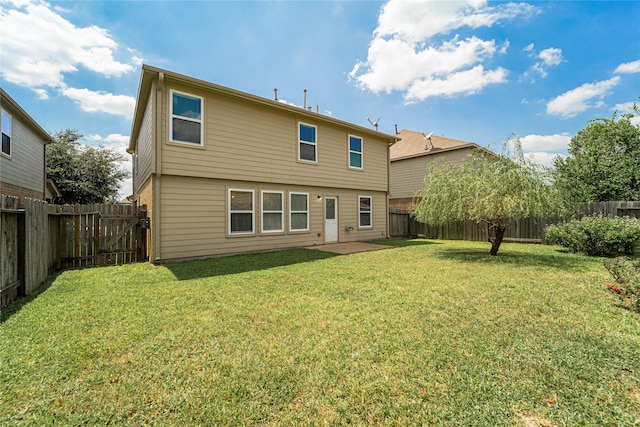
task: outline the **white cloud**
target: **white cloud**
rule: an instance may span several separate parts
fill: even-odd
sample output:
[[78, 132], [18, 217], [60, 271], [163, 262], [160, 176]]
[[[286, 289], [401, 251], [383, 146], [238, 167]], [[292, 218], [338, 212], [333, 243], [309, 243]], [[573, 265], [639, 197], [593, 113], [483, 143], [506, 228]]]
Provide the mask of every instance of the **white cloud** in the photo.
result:
[[556, 151], [565, 150], [568, 146], [572, 138], [566, 133], [562, 134], [544, 135], [531, 134], [520, 138], [520, 143], [521, 141], [523, 151], [527, 152], [550, 151]]
[[425, 78], [414, 81], [409, 88], [405, 97], [407, 102], [420, 101], [432, 96], [449, 96], [460, 93], [468, 95], [476, 93], [482, 90], [482, 88], [490, 84], [501, 83], [506, 81], [507, 70], [501, 67], [497, 69], [486, 71], [482, 65], [477, 65], [474, 68], [450, 74], [443, 78]]
[[497, 54], [504, 54], [509, 46], [507, 41], [498, 46], [495, 40], [483, 40], [475, 36], [460, 40], [457, 35], [447, 41], [436, 42], [429, 39], [438, 34], [447, 34], [453, 30], [464, 27], [476, 28], [490, 26], [500, 21], [534, 13], [535, 9], [528, 4], [512, 3], [490, 7], [485, 0], [458, 2], [427, 1], [419, 2], [400, 0], [390, 0], [382, 9], [377, 27], [369, 47], [367, 60], [357, 62], [348, 76], [362, 88], [376, 93], [381, 92], [402, 91], [407, 102], [419, 101], [431, 96], [448, 96], [477, 93], [490, 84], [506, 82], [507, 69], [499, 68], [488, 70], [481, 64]]
[[495, 6], [488, 6], [488, 2], [484, 0], [450, 1], [420, 1], [390, 0], [382, 9], [375, 35], [379, 37], [393, 35], [409, 42], [418, 42], [426, 40], [437, 34], [446, 34], [456, 29], [464, 27], [476, 28], [489, 27], [500, 21], [511, 19], [524, 15], [531, 15], [535, 11], [534, 7], [525, 3], [511, 3]]
[[562, 61], [562, 53], [561, 49], [557, 48], [549, 48], [542, 50], [538, 56], [546, 66], [554, 66], [559, 65]]
[[543, 78], [548, 77], [548, 69], [557, 66], [563, 62], [562, 49], [552, 47], [544, 49], [538, 53], [536, 52], [534, 44], [530, 44], [522, 50], [529, 53], [530, 56], [539, 60], [523, 75], [526, 77], [531, 77], [532, 82], [536, 80], [530, 76], [533, 74], [539, 75]]
[[118, 134], [110, 134], [105, 137], [97, 134], [93, 134], [95, 135], [90, 135], [84, 138], [90, 141], [97, 142], [103, 145], [109, 145], [125, 147], [123, 153], [126, 153], [126, 150], [128, 147], [130, 137], [126, 135]]
[[39, 88], [35, 88], [37, 89], [33, 89], [33, 90], [36, 94], [40, 100], [45, 100], [49, 99], [49, 94], [45, 89]]
[[542, 152], [531, 152], [524, 155], [529, 160], [546, 167], [550, 167], [554, 165], [554, 161], [557, 157], [566, 158], [567, 156], [563, 154], [552, 153]]
[[639, 73], [640, 71], [640, 60], [620, 64], [613, 73]]
[[[87, 89], [72, 89], [67, 87], [64, 76], [70, 73], [77, 73], [82, 69], [96, 73], [108, 78], [121, 76], [134, 70], [141, 60], [131, 49], [122, 49], [107, 30], [96, 26], [78, 27], [60, 14], [66, 12], [59, 8], [54, 8], [47, 2], [40, 0], [3, 1], [0, 10], [0, 37], [2, 44], [0, 51], [1, 75], [3, 79], [14, 84], [33, 89], [41, 100], [49, 96], [47, 89], [54, 89], [66, 95], [80, 95], [76, 91], [82, 91]], [[123, 114], [119, 109], [115, 113], [112, 108], [105, 106], [97, 109], [86, 108], [85, 111], [102, 111], [117, 114]], [[122, 102], [121, 97], [112, 94], [113, 102]], [[124, 62], [115, 58], [122, 55]]]
[[122, 115], [131, 121], [135, 105], [135, 98], [123, 95], [115, 95], [101, 91], [97, 92], [86, 89], [67, 88], [59, 90], [61, 93], [78, 103], [83, 111], [90, 112], [99, 112], [117, 115]]
[[568, 91], [558, 96], [547, 104], [547, 114], [558, 115], [564, 117], [573, 117], [585, 111], [589, 108], [602, 105], [602, 98], [608, 94], [610, 90], [618, 84], [620, 80], [620, 76], [616, 76], [611, 79], [595, 83], [587, 83], [577, 88]]

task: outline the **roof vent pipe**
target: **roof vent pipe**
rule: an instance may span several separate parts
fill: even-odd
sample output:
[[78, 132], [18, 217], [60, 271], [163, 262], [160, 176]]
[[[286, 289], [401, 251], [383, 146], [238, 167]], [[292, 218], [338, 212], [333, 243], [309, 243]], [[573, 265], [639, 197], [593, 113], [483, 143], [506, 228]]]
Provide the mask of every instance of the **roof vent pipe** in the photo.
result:
[[278, 89], [276, 88], [274, 88], [274, 100], [277, 101], [278, 101], [278, 93], [277, 95]]
[[308, 90], [304, 89], [304, 107], [306, 110], [307, 106], [306, 107], [307, 100], [307, 91]]

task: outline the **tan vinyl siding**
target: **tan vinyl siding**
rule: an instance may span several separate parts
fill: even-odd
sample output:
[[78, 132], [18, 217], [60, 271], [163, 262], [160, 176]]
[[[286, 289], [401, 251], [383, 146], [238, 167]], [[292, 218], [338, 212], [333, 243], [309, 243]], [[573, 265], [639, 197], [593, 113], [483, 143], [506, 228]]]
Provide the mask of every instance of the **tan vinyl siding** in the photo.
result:
[[[228, 254], [307, 246], [324, 243], [324, 198], [320, 199], [316, 196], [334, 195], [338, 196], [339, 220], [339, 242], [368, 240], [386, 236], [386, 194], [382, 192], [373, 192], [365, 193], [358, 191], [290, 185], [274, 185], [265, 183], [180, 177], [164, 175], [161, 179], [161, 196], [160, 208], [162, 212], [160, 236], [161, 244], [161, 261], [203, 257]], [[228, 236], [227, 231], [227, 188], [255, 190], [254, 206], [255, 234], [247, 236]], [[260, 234], [260, 190], [284, 191], [285, 204], [284, 209], [285, 233], [271, 234]], [[309, 194], [309, 224], [310, 228], [308, 232], [288, 232], [288, 196], [289, 192], [305, 192]], [[373, 228], [365, 230], [357, 230], [357, 195], [370, 195], [373, 199]], [[345, 231], [346, 224], [351, 224], [355, 230]]]
[[[177, 86], [164, 89], [166, 110], [169, 111], [170, 89], [204, 97], [204, 142], [203, 147], [168, 142], [169, 124], [167, 114], [163, 115], [160, 128], [163, 136], [162, 173], [200, 177], [284, 184], [294, 182], [301, 185], [311, 185], [380, 191], [385, 191], [387, 187], [387, 143], [382, 137], [377, 140], [367, 135], [359, 135], [352, 130], [329, 125], [320, 121], [314, 123], [312, 119], [299, 117], [292, 113], [285, 113], [214, 93], [204, 93]], [[298, 162], [298, 121], [317, 126], [317, 164]], [[363, 170], [348, 169], [348, 151], [347, 138], [350, 133], [363, 137]]]
[[24, 122], [16, 111], [9, 105], [2, 104], [2, 109], [12, 116], [11, 153], [10, 157], [0, 153], [0, 180], [1, 182], [26, 189], [32, 190], [42, 198], [44, 198], [45, 169], [44, 162], [44, 158], [45, 142]]
[[466, 148], [463, 149], [448, 151], [438, 154], [426, 155], [399, 160], [391, 162], [390, 169], [390, 199], [403, 198], [411, 198], [421, 191], [423, 186], [426, 169], [430, 162], [435, 161], [439, 161], [459, 163], [463, 162], [470, 149]]
[[151, 173], [153, 130], [152, 123], [153, 113], [153, 101], [154, 97], [150, 96], [145, 109], [143, 120], [138, 137], [135, 154], [137, 158], [134, 173], [134, 194], [139, 193], [141, 187], [149, 178]]

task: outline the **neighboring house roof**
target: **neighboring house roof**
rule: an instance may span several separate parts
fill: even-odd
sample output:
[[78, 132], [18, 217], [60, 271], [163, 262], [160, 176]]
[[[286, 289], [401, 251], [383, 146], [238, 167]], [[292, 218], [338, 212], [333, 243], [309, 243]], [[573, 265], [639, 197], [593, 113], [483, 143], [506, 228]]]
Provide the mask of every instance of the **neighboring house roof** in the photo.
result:
[[46, 144], [53, 142], [53, 139], [48, 132], [43, 129], [23, 108], [4, 91], [4, 89], [0, 88], [0, 106], [10, 105], [15, 112], [19, 115], [19, 119], [24, 122], [31, 126], [34, 131], [42, 140]]
[[169, 79], [208, 91], [217, 92], [223, 95], [251, 102], [277, 110], [291, 112], [304, 117], [308, 117], [314, 120], [352, 129], [363, 135], [370, 135], [378, 138], [383, 137], [390, 143], [395, 143], [400, 139], [398, 135], [390, 135], [344, 121], [303, 108], [286, 104], [282, 102], [262, 97], [184, 75], [143, 64], [135, 109], [130, 142], [128, 152], [133, 154], [137, 140], [135, 137], [139, 132], [154, 78], [159, 78], [159, 85], [163, 84], [163, 79]]
[[46, 179], [45, 186], [45, 198], [51, 200], [57, 197], [61, 197], [62, 195], [54, 181], [51, 179]]
[[456, 150], [467, 148], [482, 148], [475, 143], [447, 138], [442, 136], [432, 135], [428, 138], [429, 135], [421, 132], [403, 129], [396, 136], [400, 138], [399, 142], [391, 146], [390, 151], [390, 160], [393, 161], [415, 157], [431, 155], [447, 151]]

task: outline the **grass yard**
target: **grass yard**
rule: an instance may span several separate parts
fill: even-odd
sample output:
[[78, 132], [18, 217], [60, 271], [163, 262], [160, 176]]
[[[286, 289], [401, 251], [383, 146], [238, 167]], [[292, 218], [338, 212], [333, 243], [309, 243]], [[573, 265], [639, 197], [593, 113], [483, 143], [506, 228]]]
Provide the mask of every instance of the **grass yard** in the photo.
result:
[[561, 252], [554, 246], [503, 244], [497, 257], [489, 257], [487, 243], [415, 240], [378, 242], [395, 245], [393, 249], [339, 256], [314, 250], [299, 249], [159, 266], [139, 264], [61, 272], [43, 292], [1, 313], [0, 425], [316, 425], [631, 426], [640, 424], [640, 316], [619, 306], [616, 298], [604, 288], [612, 281], [599, 259]]

